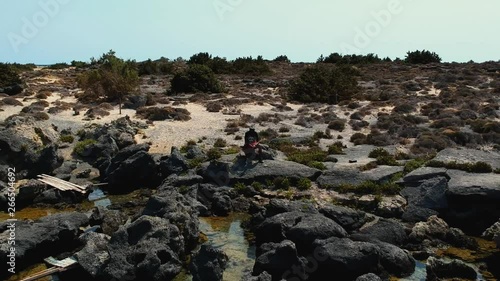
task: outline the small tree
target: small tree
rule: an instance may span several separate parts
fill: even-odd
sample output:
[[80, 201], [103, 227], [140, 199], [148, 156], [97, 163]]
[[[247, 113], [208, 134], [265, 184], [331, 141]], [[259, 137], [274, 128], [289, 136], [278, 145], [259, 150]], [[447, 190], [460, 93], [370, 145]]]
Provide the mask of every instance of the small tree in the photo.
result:
[[16, 84], [20, 84], [22, 82], [18, 74], [12, 66], [8, 64], [0, 63], [0, 88], [11, 86]]
[[92, 59], [93, 64], [98, 68], [85, 72], [78, 77], [78, 85], [84, 90], [84, 94], [78, 98], [84, 102], [119, 101], [119, 112], [121, 115], [121, 106], [123, 98], [136, 90], [139, 84], [139, 77], [135, 67], [135, 62], [129, 60], [125, 61], [115, 56], [115, 52], [111, 50], [107, 53], [102, 55], [102, 57], [97, 61]]
[[357, 71], [350, 66], [330, 67], [322, 65], [317, 65], [313, 67], [305, 69], [299, 77], [291, 82], [289, 95], [292, 100], [308, 103], [313, 102], [322, 102], [332, 104], [336, 104], [340, 101], [345, 100], [350, 100], [354, 94], [358, 91], [357, 80], [356, 76], [358, 75]]
[[285, 55], [279, 55], [281, 56], [277, 56], [273, 61], [278, 62], [283, 62], [290, 63], [290, 62], [289, 58]]
[[405, 62], [415, 64], [441, 63], [441, 59], [437, 53], [425, 50], [421, 51], [417, 50], [412, 52], [408, 51], [405, 60]]
[[170, 93], [184, 93], [205, 92], [218, 93], [224, 90], [222, 86], [211, 69], [208, 66], [196, 64], [191, 64], [189, 68], [177, 74], [172, 78], [171, 82], [171, 86]]

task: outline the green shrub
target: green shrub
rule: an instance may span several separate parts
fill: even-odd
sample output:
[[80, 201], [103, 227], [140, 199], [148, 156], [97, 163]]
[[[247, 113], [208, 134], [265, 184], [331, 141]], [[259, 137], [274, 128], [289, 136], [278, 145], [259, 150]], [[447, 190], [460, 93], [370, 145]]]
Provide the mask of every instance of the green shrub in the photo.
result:
[[342, 55], [338, 53], [332, 53], [328, 56], [324, 58], [322, 54], [317, 60], [318, 63], [322, 63], [345, 64], [361, 64], [378, 63], [382, 61], [378, 56], [378, 55], [372, 53], [365, 55]]
[[425, 50], [422, 51], [416, 50], [417, 51], [407, 52], [405, 60], [406, 63], [417, 64], [440, 63], [441, 62], [441, 58], [434, 52], [432, 52]]
[[288, 178], [284, 177], [277, 177], [273, 179], [273, 185], [275, 189], [277, 189], [288, 190], [290, 187], [290, 182]]
[[225, 149], [223, 153], [226, 155], [232, 154], [236, 154], [240, 152], [241, 148], [238, 146], [233, 145], [231, 146], [226, 149]]
[[174, 69], [174, 63], [168, 59], [166, 58], [160, 58], [159, 60], [151, 61], [153, 60], [149, 59], [145, 61], [137, 63], [138, 74], [142, 76], [143, 75], [162, 75], [169, 74], [173, 73]]
[[402, 187], [392, 182], [380, 184], [372, 181], [365, 181], [358, 185], [343, 184], [334, 189], [341, 193], [369, 194], [370, 194], [398, 195]]
[[93, 60], [93, 64], [97, 65], [98, 67], [92, 70], [87, 71], [81, 74], [77, 79], [79, 87], [83, 89], [84, 93], [78, 96], [78, 99], [83, 102], [119, 101], [119, 111], [121, 115], [121, 103], [124, 98], [131, 93], [136, 91], [139, 85], [139, 76], [136, 70], [135, 62], [129, 60], [125, 61], [115, 56], [115, 52], [111, 50], [107, 53], [102, 55], [98, 61]]
[[310, 189], [312, 185], [311, 180], [310, 180], [307, 178], [301, 178], [297, 183], [297, 188], [302, 191]]
[[365, 143], [367, 139], [367, 136], [365, 134], [361, 133], [355, 133], [351, 136], [350, 141], [352, 142], [356, 145], [360, 145]]
[[376, 161], [378, 165], [384, 165], [395, 166], [399, 166], [399, 164], [396, 159], [391, 155], [387, 155], [389, 156], [380, 156], [375, 159], [377, 159]]
[[310, 161], [312, 162], [308, 162], [307, 164], [309, 167], [321, 170], [325, 170], [327, 169], [325, 165], [324, 164], [324, 163], [317, 161]]
[[337, 131], [342, 132], [345, 128], [346, 121], [342, 119], [332, 120], [328, 125], [328, 129], [336, 130]]
[[50, 65], [47, 68], [49, 69], [56, 70], [69, 68], [71, 66], [64, 62], [60, 63], [58, 63]]
[[179, 193], [181, 194], [185, 194], [189, 192], [190, 188], [186, 185], [181, 185], [179, 188]]
[[204, 158], [198, 157], [196, 158], [195, 158], [188, 160], [188, 167], [191, 169], [200, 167], [203, 162], [204, 162]]
[[238, 192], [240, 194], [245, 194], [248, 188], [247, 187], [245, 184], [238, 182], [232, 187], [236, 190], [234, 191]]
[[425, 165], [426, 161], [425, 160], [420, 158], [415, 158], [417, 159], [413, 159], [405, 163], [404, 168], [404, 172], [405, 174], [417, 169]]
[[143, 107], [136, 110], [136, 115], [141, 118], [146, 119], [152, 121], [159, 121], [171, 119], [178, 121], [186, 121], [191, 119], [190, 113], [187, 109], [181, 108], [176, 108], [168, 106], [166, 107]]
[[290, 61], [286, 55], [279, 55], [281, 56], [277, 56], [273, 61], [278, 62], [283, 62], [290, 63]]
[[72, 143], [74, 141], [74, 137], [71, 135], [61, 135], [59, 139], [60, 139], [61, 142], [70, 143]]
[[221, 84], [216, 77], [214, 73], [208, 66], [196, 64], [188, 66], [188, 69], [176, 74], [171, 81], [171, 87], [170, 92], [175, 94], [176, 93], [193, 93], [198, 92], [219, 93], [225, 91]]
[[383, 148], [376, 148], [369, 153], [368, 157], [373, 158], [377, 158], [381, 156], [390, 156], [390, 153], [386, 150]]
[[342, 142], [340, 141], [338, 141], [333, 144], [329, 146], [328, 147], [328, 154], [344, 154], [343, 149], [344, 147]]
[[12, 65], [8, 64], [0, 63], [0, 88], [4, 88], [13, 85], [22, 83], [21, 79], [16, 70]]
[[214, 147], [225, 147], [227, 144], [226, 140], [221, 138], [217, 138], [214, 143]]
[[83, 154], [85, 150], [89, 146], [97, 143], [98, 142], [94, 139], [86, 139], [77, 143], [74, 148], [73, 152], [77, 155], [83, 156]]
[[256, 181], [251, 184], [251, 185], [256, 191], [261, 192], [263, 190], [263, 186], [262, 183]]
[[261, 55], [254, 59], [250, 56], [251, 57], [244, 57], [236, 58], [232, 63], [232, 68], [234, 73], [252, 75], [265, 75], [273, 73], [270, 68], [267, 64], [263, 59]]
[[493, 172], [493, 169], [490, 164], [480, 161], [473, 163], [459, 163], [455, 161], [445, 162], [433, 160], [432, 160], [427, 163], [427, 166], [432, 167], [443, 167], [448, 169], [452, 169], [461, 170], [472, 173], [489, 173]]
[[320, 102], [332, 104], [336, 104], [341, 101], [346, 100], [350, 100], [354, 94], [358, 92], [357, 78], [358, 72], [352, 68], [347, 66], [337, 67], [332, 68], [319, 65], [305, 69], [298, 78], [292, 81], [290, 85], [289, 98], [296, 101], [305, 103]]
[[219, 159], [223, 156], [222, 155], [219, 149], [215, 148], [212, 148], [208, 150], [206, 155], [207, 155], [208, 160], [211, 161]]

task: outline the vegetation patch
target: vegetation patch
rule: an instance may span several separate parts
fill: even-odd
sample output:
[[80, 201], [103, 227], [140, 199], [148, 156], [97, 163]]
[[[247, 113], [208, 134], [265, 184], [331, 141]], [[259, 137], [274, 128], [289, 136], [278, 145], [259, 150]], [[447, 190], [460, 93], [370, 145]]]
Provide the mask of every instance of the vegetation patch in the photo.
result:
[[152, 121], [159, 121], [171, 119], [178, 121], [186, 121], [191, 119], [189, 110], [183, 108], [163, 107], [162, 108], [158, 107], [144, 107], [137, 109], [136, 114], [141, 118], [146, 119]]
[[432, 160], [425, 164], [429, 167], [442, 167], [448, 169], [453, 169], [460, 170], [472, 173], [489, 173], [493, 172], [493, 169], [490, 164], [480, 161], [473, 163], [459, 163], [455, 161], [445, 162], [433, 160]]

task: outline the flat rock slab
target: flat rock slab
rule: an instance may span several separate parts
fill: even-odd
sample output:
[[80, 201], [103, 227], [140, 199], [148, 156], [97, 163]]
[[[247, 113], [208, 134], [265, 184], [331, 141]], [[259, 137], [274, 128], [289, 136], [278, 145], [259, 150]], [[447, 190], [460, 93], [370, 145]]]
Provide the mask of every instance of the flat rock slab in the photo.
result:
[[500, 174], [485, 174], [469, 173], [457, 170], [448, 170], [447, 172], [450, 177], [447, 194], [449, 196], [469, 196], [477, 198], [484, 198], [490, 200], [500, 200]]
[[438, 153], [433, 160], [447, 162], [455, 161], [459, 163], [474, 163], [480, 161], [485, 162], [491, 165], [493, 169], [500, 169], [500, 153], [493, 151], [484, 151], [472, 149], [466, 149], [446, 148]]
[[448, 170], [445, 168], [423, 167], [421, 167], [407, 174], [402, 180], [402, 182], [420, 182], [433, 178], [440, 176], [440, 177], [444, 177], [449, 178], [449, 177], [446, 172]]
[[341, 166], [342, 167], [335, 168], [326, 172], [318, 178], [317, 182], [323, 187], [337, 187], [344, 184], [358, 185], [366, 181], [384, 182], [390, 180], [393, 175], [397, 173], [402, 172], [404, 168], [401, 166], [378, 166], [377, 168], [363, 172], [358, 169], [354, 167], [350, 168], [346, 168]]

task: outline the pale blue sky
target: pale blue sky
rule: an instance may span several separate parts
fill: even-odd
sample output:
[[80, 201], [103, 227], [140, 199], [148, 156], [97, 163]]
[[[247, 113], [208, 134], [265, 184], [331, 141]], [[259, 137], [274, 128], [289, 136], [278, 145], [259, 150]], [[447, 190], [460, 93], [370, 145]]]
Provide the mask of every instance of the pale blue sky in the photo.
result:
[[109, 49], [115, 50], [120, 57], [141, 60], [163, 56], [173, 59], [179, 57], [189, 58], [192, 54], [203, 51], [232, 59], [239, 56], [262, 55], [268, 60], [285, 53], [292, 61], [314, 61], [322, 54], [355, 52], [360, 54], [375, 53], [381, 57], [404, 58], [406, 51], [426, 49], [437, 52], [445, 61], [475, 61], [500, 60], [500, 15], [500, 0], [463, 1], [459, 0], [361, 0], [354, 1], [324, 0], [144, 0], [0, 0], [0, 61], [45, 64], [75, 60], [87, 60], [91, 57], [98, 57]]

